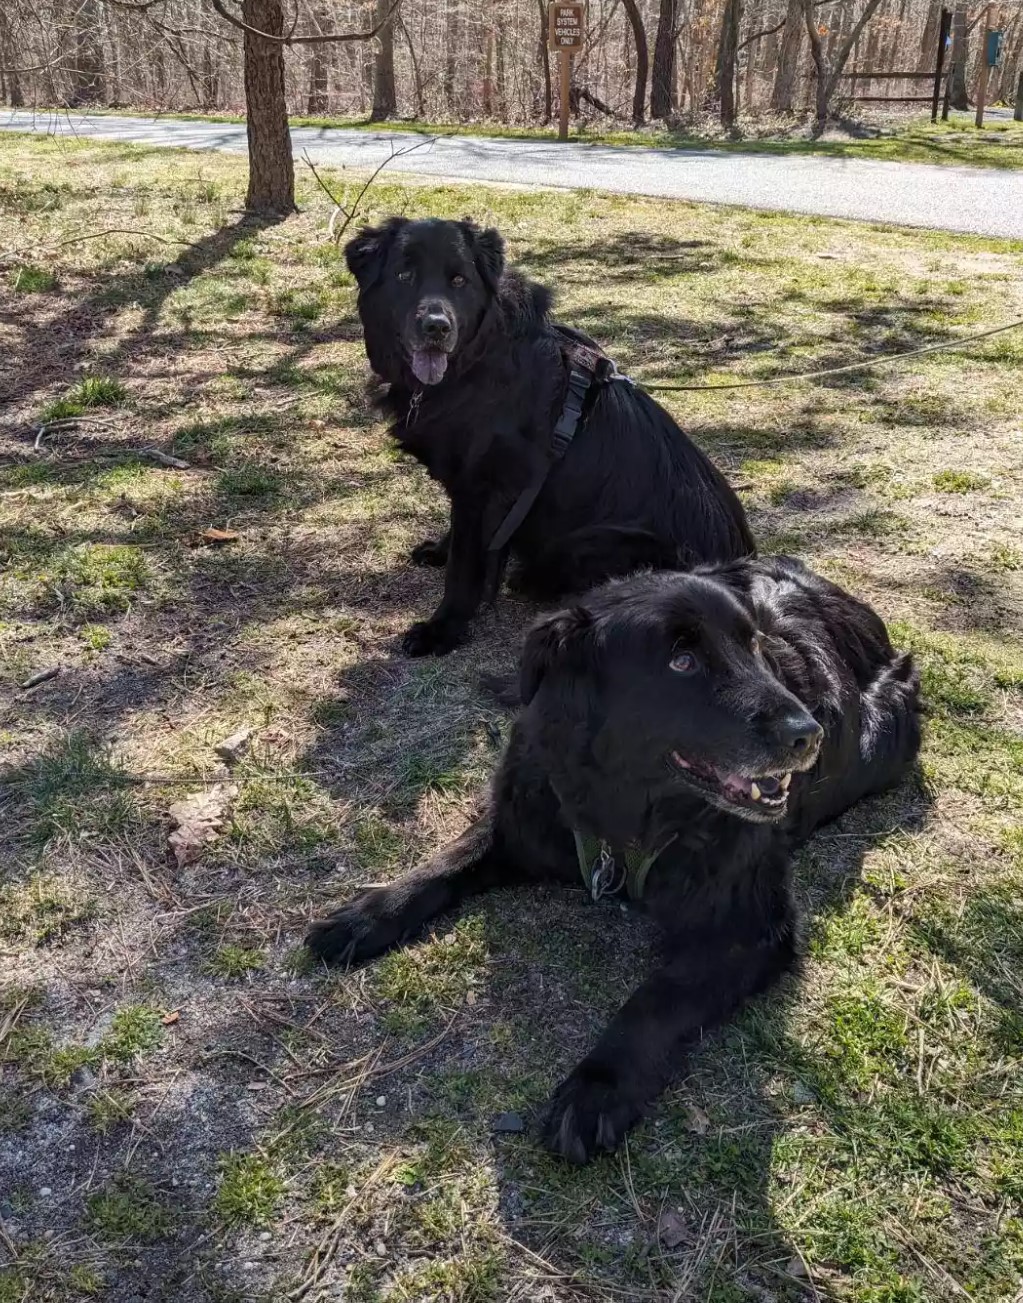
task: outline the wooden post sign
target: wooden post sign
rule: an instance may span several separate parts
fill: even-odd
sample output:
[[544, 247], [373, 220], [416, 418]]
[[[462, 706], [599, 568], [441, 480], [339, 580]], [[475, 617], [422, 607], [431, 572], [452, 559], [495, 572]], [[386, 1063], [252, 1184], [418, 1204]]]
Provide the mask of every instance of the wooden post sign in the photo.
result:
[[568, 139], [569, 108], [572, 54], [583, 47], [585, 24], [585, 5], [581, 3], [562, 3], [557, 0], [551, 0], [548, 6], [548, 47], [558, 54], [560, 63], [560, 111], [559, 140], [564, 141]]

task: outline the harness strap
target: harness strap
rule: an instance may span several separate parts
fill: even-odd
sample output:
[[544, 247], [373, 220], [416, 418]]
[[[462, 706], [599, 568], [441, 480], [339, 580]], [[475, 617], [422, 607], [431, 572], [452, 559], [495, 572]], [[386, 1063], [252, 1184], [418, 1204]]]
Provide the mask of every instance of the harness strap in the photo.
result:
[[524, 521], [539, 495], [552, 468], [564, 457], [578, 430], [586, 397], [597, 377], [594, 370], [575, 360], [570, 368], [567, 392], [561, 412], [553, 432], [550, 449], [550, 458], [518, 497], [494, 535], [488, 547], [489, 553], [499, 552], [505, 547]]
[[595, 903], [605, 895], [614, 894], [624, 885], [629, 899], [639, 902], [643, 897], [649, 872], [655, 862], [677, 837], [675, 833], [653, 853], [646, 853], [638, 843], [632, 842], [616, 855], [603, 839], [584, 835], [573, 828], [573, 833], [581, 875], [588, 893]]

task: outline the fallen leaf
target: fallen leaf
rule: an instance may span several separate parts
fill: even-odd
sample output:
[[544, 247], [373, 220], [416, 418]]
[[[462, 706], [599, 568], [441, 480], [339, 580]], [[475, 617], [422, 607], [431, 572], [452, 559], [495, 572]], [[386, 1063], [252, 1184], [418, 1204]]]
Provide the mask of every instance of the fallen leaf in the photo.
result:
[[167, 1013], [161, 1020], [164, 1026], [170, 1026], [180, 1021], [180, 1011], [176, 1010]]
[[706, 1111], [697, 1106], [688, 1106], [686, 1129], [690, 1132], [702, 1136], [707, 1134], [711, 1124], [710, 1118]]
[[668, 1209], [661, 1215], [658, 1225], [658, 1237], [663, 1245], [670, 1250], [679, 1246], [687, 1237], [686, 1227], [680, 1215], [672, 1209]]
[[225, 820], [230, 802], [238, 793], [236, 785], [217, 784], [207, 791], [192, 793], [170, 807], [168, 814], [176, 826], [168, 838], [176, 858], [178, 866], [182, 867], [199, 859], [208, 845], [215, 840]]
[[200, 544], [204, 544], [212, 546], [219, 546], [239, 540], [240, 536], [238, 532], [210, 527], [198, 532], [197, 538]]

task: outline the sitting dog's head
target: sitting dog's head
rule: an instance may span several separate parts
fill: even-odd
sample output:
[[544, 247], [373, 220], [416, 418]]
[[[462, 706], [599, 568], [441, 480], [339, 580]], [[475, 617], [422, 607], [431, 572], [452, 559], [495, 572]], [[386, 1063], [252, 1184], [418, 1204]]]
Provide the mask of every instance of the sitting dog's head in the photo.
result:
[[366, 228], [345, 247], [347, 263], [359, 286], [359, 306], [366, 332], [371, 365], [387, 379], [398, 379], [391, 361], [407, 366], [421, 384], [436, 385], [444, 378], [450, 361], [474, 337], [495, 294], [504, 268], [504, 241], [495, 229], [481, 230], [471, 222], [434, 219], [415, 221], [393, 217], [377, 228]]
[[535, 733], [555, 767], [582, 767], [611, 792], [629, 787], [654, 797], [682, 791], [750, 822], [773, 822], [785, 816], [792, 773], [813, 767], [824, 732], [802, 703], [781, 683], [772, 666], [769, 640], [758, 631], [752, 611], [726, 585], [705, 574], [651, 574], [612, 584], [593, 593], [578, 606], [545, 619], [532, 629], [524, 649], [521, 668], [522, 701], [530, 704]]

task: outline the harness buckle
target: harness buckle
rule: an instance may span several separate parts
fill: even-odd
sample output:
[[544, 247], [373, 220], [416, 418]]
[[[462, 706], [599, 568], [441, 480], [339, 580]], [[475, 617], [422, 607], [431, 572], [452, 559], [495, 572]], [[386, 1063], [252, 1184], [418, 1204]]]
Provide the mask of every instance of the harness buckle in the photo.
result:
[[599, 854], [592, 868], [590, 880], [590, 894], [594, 903], [598, 903], [603, 896], [615, 894], [621, 886], [624, 879], [624, 870], [621, 879], [615, 858], [606, 842], [601, 841]]

